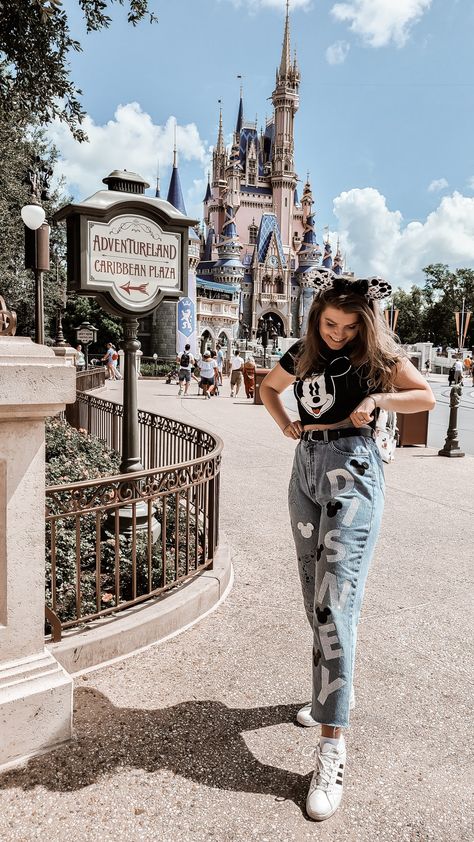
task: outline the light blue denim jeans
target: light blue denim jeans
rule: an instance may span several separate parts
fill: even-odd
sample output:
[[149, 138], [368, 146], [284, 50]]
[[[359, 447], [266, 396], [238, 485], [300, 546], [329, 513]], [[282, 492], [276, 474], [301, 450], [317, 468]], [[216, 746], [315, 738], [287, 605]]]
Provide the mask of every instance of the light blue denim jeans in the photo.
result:
[[312, 692], [312, 717], [319, 723], [341, 727], [349, 725], [349, 702], [354, 669], [357, 628], [367, 575], [379, 531], [384, 501], [384, 478], [381, 457], [374, 439], [354, 435], [331, 441], [300, 441], [297, 445], [289, 488], [289, 510], [296, 549], [305, 610], [313, 631]]

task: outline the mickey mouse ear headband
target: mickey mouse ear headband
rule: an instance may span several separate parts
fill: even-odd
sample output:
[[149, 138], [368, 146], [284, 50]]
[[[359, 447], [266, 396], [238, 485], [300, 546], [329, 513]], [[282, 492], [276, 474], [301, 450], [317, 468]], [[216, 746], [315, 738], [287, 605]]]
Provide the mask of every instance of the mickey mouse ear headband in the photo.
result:
[[319, 278], [314, 282], [319, 292], [331, 290], [339, 294], [356, 294], [364, 296], [367, 300], [374, 300], [383, 299], [389, 297], [392, 292], [392, 288], [390, 284], [384, 280], [376, 277], [372, 277], [368, 279], [353, 279], [334, 274], [328, 274]]

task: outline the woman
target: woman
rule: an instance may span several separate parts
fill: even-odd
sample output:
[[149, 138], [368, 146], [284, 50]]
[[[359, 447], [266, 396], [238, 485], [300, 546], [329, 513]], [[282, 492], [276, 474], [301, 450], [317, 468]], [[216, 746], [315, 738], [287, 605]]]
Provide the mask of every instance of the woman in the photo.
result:
[[[312, 703], [298, 711], [297, 722], [307, 726], [321, 724], [321, 736], [316, 751], [316, 767], [306, 801], [308, 816], [319, 821], [331, 816], [340, 805], [346, 753], [343, 730], [349, 723], [349, 709], [355, 705], [352, 686], [357, 626], [367, 574], [379, 529], [384, 501], [384, 482], [381, 458], [374, 440], [375, 417], [379, 408], [402, 414], [434, 409], [435, 402], [430, 386], [403, 353], [385, 324], [376, 300], [390, 295], [390, 285], [376, 279], [356, 281], [329, 275], [310, 309], [306, 336], [290, 348], [262, 383], [260, 393], [264, 404], [286, 437], [298, 440], [289, 490], [289, 508], [306, 613], [313, 632]], [[291, 422], [279, 395], [293, 383], [300, 419]]]
[[243, 365], [243, 371], [244, 385], [246, 393], [246, 398], [254, 398], [255, 376], [255, 371], [256, 365], [253, 357], [250, 355]]
[[216, 361], [211, 356], [210, 350], [206, 350], [203, 355], [202, 359], [199, 363], [200, 373], [201, 378], [200, 383], [203, 393], [204, 399], [210, 399], [215, 387], [215, 377]]
[[79, 344], [76, 346], [75, 363], [77, 371], [85, 371], [85, 356], [82, 350], [82, 346], [83, 345]]

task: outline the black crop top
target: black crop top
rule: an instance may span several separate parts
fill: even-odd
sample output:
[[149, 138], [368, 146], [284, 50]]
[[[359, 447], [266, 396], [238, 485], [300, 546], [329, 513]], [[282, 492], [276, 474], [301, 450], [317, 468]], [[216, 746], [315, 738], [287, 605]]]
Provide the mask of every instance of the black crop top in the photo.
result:
[[[323, 341], [322, 352], [328, 363], [322, 372], [310, 374], [302, 380], [297, 378], [294, 385], [294, 393], [297, 401], [300, 418], [303, 425], [326, 424], [335, 424], [346, 419], [356, 407], [371, 391], [369, 387], [364, 365], [356, 369], [352, 365], [350, 357], [342, 350], [332, 350]], [[293, 345], [279, 360], [280, 366], [291, 375], [295, 375], [295, 361], [302, 349], [302, 339]]]

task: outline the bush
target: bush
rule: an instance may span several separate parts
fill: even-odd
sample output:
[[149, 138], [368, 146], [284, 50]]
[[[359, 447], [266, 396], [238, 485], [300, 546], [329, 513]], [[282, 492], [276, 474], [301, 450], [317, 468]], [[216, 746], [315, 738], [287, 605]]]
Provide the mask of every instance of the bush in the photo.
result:
[[157, 362], [156, 367], [154, 363], [142, 362], [140, 366], [140, 372], [143, 377], [151, 377], [155, 376], [162, 377], [166, 376], [169, 372], [174, 370], [177, 366], [175, 364], [164, 362]]

